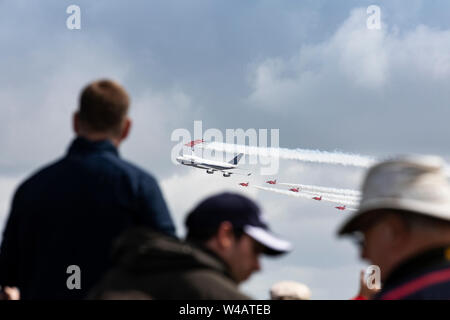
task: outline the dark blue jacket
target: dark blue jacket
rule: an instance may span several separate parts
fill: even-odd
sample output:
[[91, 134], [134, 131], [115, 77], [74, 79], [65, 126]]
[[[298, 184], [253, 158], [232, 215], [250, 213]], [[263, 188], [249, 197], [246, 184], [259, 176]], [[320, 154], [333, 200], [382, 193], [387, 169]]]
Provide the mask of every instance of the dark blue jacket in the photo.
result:
[[450, 246], [447, 247], [435, 248], [426, 251], [406, 261], [399, 266], [390, 274], [385, 282], [381, 291], [375, 298], [375, 300], [450, 300]]
[[[0, 251], [0, 284], [20, 287], [22, 299], [82, 299], [109, 267], [112, 242], [127, 228], [137, 225], [144, 225], [174, 236], [175, 228], [158, 185], [154, 178], [144, 171], [121, 159], [116, 148], [108, 141], [92, 142], [83, 138], [76, 138], [64, 158], [36, 173], [22, 184], [15, 193], [10, 214], [6, 226]], [[69, 290], [65, 282], [73, 273], [67, 273], [67, 268], [72, 265], [79, 266], [81, 271], [81, 289]]]

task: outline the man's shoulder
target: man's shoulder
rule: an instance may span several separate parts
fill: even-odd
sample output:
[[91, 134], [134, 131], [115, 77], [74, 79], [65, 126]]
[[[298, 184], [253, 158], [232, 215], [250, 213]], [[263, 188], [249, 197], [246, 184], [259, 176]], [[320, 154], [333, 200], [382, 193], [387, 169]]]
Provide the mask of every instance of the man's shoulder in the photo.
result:
[[205, 269], [199, 268], [189, 270], [183, 273], [181, 277], [187, 282], [189, 283], [199, 291], [199, 295], [203, 296], [206, 299], [215, 299], [238, 300], [247, 300], [251, 298], [239, 291], [237, 284], [225, 275], [224, 274], [213, 269]]
[[39, 168], [30, 174], [24, 181], [20, 183], [17, 189], [17, 191], [21, 191], [25, 190], [30, 186], [34, 184], [38, 183], [48, 176], [55, 174], [59, 167], [60, 167], [64, 160], [64, 158], [60, 158], [60, 159], [55, 160]]
[[[87, 164], [86, 167], [93, 168], [99, 173], [100, 172], [107, 175], [126, 177], [129, 182], [135, 187], [138, 187], [143, 184], [153, 186], [157, 184], [157, 181], [153, 175], [141, 167], [113, 153], [103, 153], [99, 154], [96, 154], [92, 157], [77, 157], [75, 161]], [[62, 161], [67, 161], [67, 165], [71, 166], [72, 162], [72, 158], [69, 156]]]
[[[39, 168], [28, 176], [17, 188], [17, 193], [26, 192], [26, 190], [31, 189], [35, 193], [37, 187], [55, 179], [59, 180], [66, 174], [72, 175], [74, 171], [72, 167], [70, 158], [65, 156]], [[118, 174], [126, 177], [134, 184], [138, 184], [135, 186], [139, 189], [139, 185], [144, 185], [153, 187], [157, 185], [157, 181], [152, 174], [127, 160], [117, 157], [107, 157], [102, 160], [106, 161], [109, 165], [99, 165], [97, 166], [103, 170], [113, 172], [115, 176]], [[79, 165], [75, 166], [79, 169]]]
[[385, 287], [377, 296], [378, 299], [410, 299], [414, 300], [445, 299], [450, 299], [450, 262], [445, 262], [445, 263], [429, 267], [425, 269], [412, 270], [401, 279]]
[[150, 181], [155, 182], [156, 182], [156, 180], [152, 174], [146, 170], [128, 160], [121, 158], [117, 158], [119, 159], [121, 164], [124, 169], [125, 170], [131, 174], [141, 179]]

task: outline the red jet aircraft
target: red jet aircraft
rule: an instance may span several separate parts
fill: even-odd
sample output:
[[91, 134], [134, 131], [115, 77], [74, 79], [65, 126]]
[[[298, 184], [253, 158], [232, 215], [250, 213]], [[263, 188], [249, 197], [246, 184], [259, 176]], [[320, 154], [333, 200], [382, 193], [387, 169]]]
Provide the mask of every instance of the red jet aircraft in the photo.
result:
[[277, 180], [270, 180], [268, 181], [265, 182], [272, 185], [275, 185]]
[[322, 196], [318, 197], [313, 197], [312, 199], [319, 201], [320, 201], [322, 200]]
[[249, 186], [249, 182], [245, 183], [239, 183], [240, 186], [247, 187]]
[[185, 146], [191, 147], [191, 148], [198, 144], [206, 142], [202, 139], [198, 139], [198, 140], [191, 141], [185, 144]]
[[299, 188], [297, 187], [298, 188], [292, 188], [288, 190], [294, 192], [299, 192]]
[[346, 206], [338, 206], [334, 208], [337, 208], [335, 209], [341, 210], [345, 210], [346, 208]]

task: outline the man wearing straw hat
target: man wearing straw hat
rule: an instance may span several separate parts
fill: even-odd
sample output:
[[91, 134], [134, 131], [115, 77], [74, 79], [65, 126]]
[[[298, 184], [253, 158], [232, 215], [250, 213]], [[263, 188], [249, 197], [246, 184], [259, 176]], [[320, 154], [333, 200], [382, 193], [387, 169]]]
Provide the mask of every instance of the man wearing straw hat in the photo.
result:
[[382, 300], [427, 299], [450, 299], [450, 186], [447, 180], [444, 162], [439, 157], [427, 156], [405, 156], [379, 163], [370, 169], [363, 184], [363, 193], [359, 208], [343, 225], [338, 232], [339, 236], [351, 235], [358, 239], [361, 249], [361, 257], [380, 267], [381, 274], [382, 290], [373, 298]]

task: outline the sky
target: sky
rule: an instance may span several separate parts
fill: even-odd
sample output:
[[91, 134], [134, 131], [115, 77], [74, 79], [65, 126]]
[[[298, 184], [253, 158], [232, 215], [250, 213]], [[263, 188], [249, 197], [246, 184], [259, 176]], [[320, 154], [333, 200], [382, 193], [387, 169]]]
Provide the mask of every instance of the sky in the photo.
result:
[[[279, 143], [281, 147], [345, 152], [377, 157], [408, 153], [436, 154], [449, 159], [450, 147], [447, 143], [450, 93], [450, 23], [447, 14], [450, 3], [444, 0], [337, 1], [328, 0], [300, 1], [200, 1], [130, 1], [104, 0], [50, 1], [0, 0], [0, 227], [4, 224], [13, 192], [21, 181], [47, 163], [63, 156], [72, 138], [71, 117], [76, 108], [79, 91], [90, 81], [101, 78], [112, 78], [122, 83], [131, 94], [132, 133], [121, 149], [121, 155], [149, 171], [158, 179], [181, 236], [184, 235], [183, 221], [187, 212], [204, 197], [225, 190], [242, 193], [257, 201], [262, 208], [272, 229], [294, 243], [294, 251], [282, 258], [263, 260], [263, 271], [253, 276], [241, 289], [259, 299], [267, 298], [270, 285], [279, 280], [293, 280], [305, 283], [312, 289], [312, 299], [348, 299], [357, 293], [359, 270], [366, 265], [359, 260], [357, 250], [350, 241], [336, 238], [336, 229], [350, 213], [336, 211], [331, 204], [284, 196], [252, 188], [274, 178], [286, 183], [300, 183], [331, 187], [360, 189], [365, 169], [281, 159], [276, 175], [260, 176], [257, 164], [246, 168], [254, 171], [249, 188], [240, 188], [241, 177], [224, 178], [220, 175], [206, 175], [204, 171], [173, 165], [170, 153], [177, 142], [170, 139], [175, 129], [183, 128], [193, 132], [194, 121], [201, 120], [204, 129], [279, 129]], [[66, 8], [74, 3], [81, 8], [81, 30], [68, 30]], [[381, 10], [381, 30], [369, 30], [366, 25], [368, 5], [378, 5]]]

